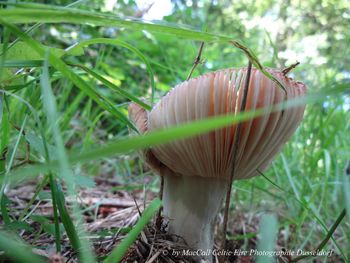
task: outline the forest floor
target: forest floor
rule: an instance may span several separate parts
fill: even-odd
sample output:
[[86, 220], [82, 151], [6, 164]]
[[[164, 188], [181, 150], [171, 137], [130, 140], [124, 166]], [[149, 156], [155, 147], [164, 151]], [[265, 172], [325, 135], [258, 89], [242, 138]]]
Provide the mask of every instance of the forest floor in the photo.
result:
[[[135, 224], [148, 201], [156, 197], [157, 193], [149, 192], [145, 198], [143, 190], [121, 190], [120, 184], [107, 178], [95, 177], [95, 187], [81, 189], [77, 200], [84, 210], [85, 226], [90, 235], [89, 238], [94, 247], [97, 258], [102, 261], [127, 234], [128, 230]], [[46, 197], [50, 196], [50, 190], [47, 186], [41, 193], [38, 200], [33, 205], [25, 217], [26, 225], [16, 226], [21, 229], [21, 237], [29, 244], [36, 248], [33, 252], [45, 258], [50, 262], [60, 263], [67, 262], [78, 262], [76, 252], [72, 250], [68, 237], [63, 233], [61, 254], [57, 254], [55, 248], [54, 229], [52, 221], [53, 213], [52, 202]], [[194, 258], [182, 251], [188, 251], [188, 247], [177, 245], [163, 227], [157, 230], [153, 221], [146, 227], [137, 240], [129, 249], [122, 262], [185, 262], [195, 262]], [[228, 250], [232, 254], [224, 262], [246, 263], [254, 261], [254, 256], [250, 253], [256, 249], [259, 218], [256, 214], [238, 211], [231, 215], [228, 223], [229, 235], [233, 237], [228, 242]], [[20, 212], [26, 207], [36, 188], [36, 181], [12, 189], [7, 192], [8, 201], [11, 205], [11, 217], [18, 217]], [[278, 237], [276, 251], [288, 250], [284, 233], [280, 230]], [[344, 262], [339, 256], [334, 253], [325, 262]], [[291, 262], [291, 257], [287, 256], [276, 257], [275, 262]], [[309, 260], [302, 260], [299, 262], [324, 262], [322, 257]], [[222, 213], [218, 218], [218, 227], [222, 219]], [[8, 260], [3, 261], [0, 254], [0, 262], [12, 262]], [[68, 197], [66, 206], [70, 206]], [[213, 262], [218, 262], [219, 258], [215, 258]], [[220, 231], [216, 229], [217, 237]], [[215, 244], [220, 244], [218, 239]]]

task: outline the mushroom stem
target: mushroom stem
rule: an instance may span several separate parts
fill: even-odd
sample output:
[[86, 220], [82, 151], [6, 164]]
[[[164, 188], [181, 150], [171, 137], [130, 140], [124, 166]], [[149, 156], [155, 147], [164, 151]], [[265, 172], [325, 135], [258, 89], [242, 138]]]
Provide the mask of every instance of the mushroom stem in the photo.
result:
[[163, 195], [164, 211], [164, 215], [169, 221], [169, 233], [181, 236], [187, 244], [194, 249], [199, 249], [205, 251], [212, 250], [214, 245], [214, 230], [215, 220], [221, 206], [228, 180], [218, 179], [214, 177], [210, 178], [195, 176], [184, 176], [164, 175], [164, 190]]

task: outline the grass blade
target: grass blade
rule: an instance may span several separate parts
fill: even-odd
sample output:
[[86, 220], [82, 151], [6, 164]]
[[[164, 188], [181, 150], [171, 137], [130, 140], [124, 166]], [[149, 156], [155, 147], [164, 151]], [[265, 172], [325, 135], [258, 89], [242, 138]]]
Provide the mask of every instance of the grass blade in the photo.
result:
[[[332, 226], [330, 230], [328, 231], [326, 236], [322, 241], [317, 247], [315, 250], [316, 251], [321, 251], [330, 239], [331, 239], [333, 234], [345, 216], [346, 214], [346, 210], [344, 209], [340, 214], [335, 222]], [[311, 257], [313, 255], [302, 255], [292, 259], [291, 263], [292, 262], [297, 262], [303, 259]], [[343, 253], [342, 255], [346, 261], [347, 263], [348, 261], [348, 260]]]
[[115, 263], [120, 262], [130, 246], [132, 245], [137, 238], [141, 232], [156, 213], [162, 205], [161, 201], [157, 198], [152, 201], [150, 205], [146, 208], [137, 223], [129, 233], [125, 239], [119, 244], [117, 248], [113, 250], [111, 254], [104, 260], [104, 263]]
[[62, 222], [72, 246], [75, 251], [78, 252], [81, 250], [81, 244], [76, 230], [73, 222], [69, 214], [65, 205], [65, 201], [64, 194], [61, 188], [61, 187], [55, 179], [51, 180], [50, 179], [50, 184], [52, 192], [52, 195], [55, 196], [55, 199], [57, 206]]
[[[134, 130], [137, 131], [133, 124], [129, 121], [127, 117], [116, 108], [113, 103], [109, 102], [104, 96], [97, 92], [87, 83], [80, 77], [76, 74], [67, 66], [63, 60], [53, 54], [50, 53], [48, 59], [51, 65], [61, 72], [64, 76], [71, 80], [74, 84], [84, 92], [98, 104], [102, 108], [108, 111], [113, 115], [117, 117], [122, 122], [127, 125]], [[22, 32], [19, 28], [13, 25], [6, 22], [0, 18], [1, 23], [5, 24], [7, 27], [24, 41], [40, 55], [44, 57], [46, 50], [40, 43], [36, 41], [26, 34]]]
[[255, 67], [259, 69], [263, 74], [274, 81], [284, 90], [285, 89], [282, 83], [268, 72], [264, 68], [253, 51], [244, 45], [239, 41], [230, 39], [230, 37], [207, 33], [183, 27], [170, 25], [163, 22], [161, 23], [152, 22], [133, 18], [122, 19], [113, 15], [102, 13], [84, 11], [71, 8], [67, 8], [49, 5], [33, 4], [12, 4], [18, 8], [0, 10], [0, 15], [4, 19], [0, 19], [0, 23], [5, 25], [8, 23], [32, 23], [36, 22], [45, 23], [63, 23], [90, 24], [100, 26], [110, 26], [121, 27], [140, 31], [145, 30], [156, 33], [166, 34], [185, 39], [194, 40], [205, 41], [230, 42], [236, 47], [242, 50]]
[[292, 176], [290, 171], [289, 166], [285, 157], [282, 152], [282, 154], [281, 155], [285, 172], [292, 188], [294, 193], [296, 197], [296, 198], [300, 200], [300, 194], [298, 190], [298, 188], [295, 182], [294, 181], [293, 176]]
[[[93, 39], [80, 42], [75, 45], [69, 49], [68, 53], [72, 52], [76, 53], [75, 49], [79, 50], [83, 47], [85, 47], [94, 44], [104, 44], [120, 46], [125, 48], [131, 51], [137, 55], [145, 64], [150, 78], [150, 83], [152, 88], [152, 92], [151, 101], [153, 104], [154, 100], [155, 90], [156, 88], [154, 78], [154, 74], [151, 66], [148, 60], [143, 54], [143, 53], [133, 46], [123, 41], [117, 39], [101, 38], [97, 38]], [[136, 103], [139, 103], [134, 100]], [[126, 91], [121, 90], [124, 92]]]
[[[285, 190], [270, 179], [264, 175], [261, 171], [258, 170], [258, 173], [275, 187], [284, 193], [285, 194], [294, 197], [297, 202], [306, 210], [310, 212], [311, 212], [312, 216], [323, 229], [327, 234], [331, 232], [332, 231], [328, 229], [326, 225], [317, 214], [314, 210], [310, 208], [306, 201], [302, 199], [301, 200], [297, 198], [296, 197], [294, 192], [289, 192]], [[340, 247], [335, 239], [331, 235], [329, 238], [333, 241], [335, 245], [340, 252], [344, 259], [345, 258], [346, 258], [345, 254]]]
[[8, 112], [6, 108], [5, 110], [5, 94], [1, 93], [0, 94], [0, 134], [1, 138], [0, 143], [0, 174], [1, 174], [5, 173], [6, 165], [6, 156], [8, 141], [9, 143], [10, 132], [9, 125], [10, 127], [8, 116]]
[[108, 80], [89, 68], [82, 65], [74, 64], [69, 64], [80, 68], [96, 79], [100, 81], [105, 85], [113, 90], [117, 91], [119, 94], [132, 101], [136, 103], [145, 109], [149, 111], [153, 108], [152, 107], [136, 97], [130, 93], [117, 86]]
[[1, 200], [0, 199], [1, 215], [2, 219], [6, 227], [7, 226], [11, 223], [11, 220], [8, 213], [7, 207], [8, 203], [8, 199], [6, 195], [4, 194], [3, 193]]
[[43, 63], [43, 61], [41, 60], [7, 60], [3, 62], [3, 67], [13, 68], [24, 67], [41, 67]]
[[[51, 87], [48, 70], [48, 59], [49, 54], [48, 53], [44, 63], [43, 71], [41, 77], [41, 83], [43, 102], [47, 117], [48, 122], [52, 128], [56, 146], [58, 159], [59, 171], [60, 176], [65, 182], [67, 186], [67, 191], [70, 196], [75, 196], [76, 194], [74, 175], [70, 168], [67, 156], [65, 152], [63, 140], [57, 123], [58, 118], [55, 99]], [[58, 183], [54, 182], [52, 186], [55, 192], [54, 193], [56, 197], [57, 207], [60, 213], [61, 218], [66, 230], [68, 236], [74, 249], [77, 251], [82, 262], [92, 263], [95, 262], [94, 256], [92, 255], [88, 241], [80, 239], [77, 233], [78, 233], [64, 204], [64, 195]], [[77, 227], [79, 230], [80, 235], [84, 233], [82, 226], [80, 225], [83, 221], [81, 217], [79, 209], [77, 206], [76, 202], [73, 202], [73, 216], [77, 219], [78, 223]]]
[[[60, 244], [61, 238], [60, 225], [59, 216], [59, 212], [61, 216], [63, 212], [64, 214], [64, 210], [60, 206], [59, 208], [59, 203], [60, 199], [58, 195], [57, 186], [53, 174], [49, 174], [49, 178], [51, 194], [53, 209], [54, 222], [55, 230], [55, 238], [56, 252], [59, 253], [61, 252], [61, 242]], [[63, 223], [67, 221], [62, 218]], [[68, 227], [68, 225], [63, 227], [65, 227], [66, 230]]]
[[27, 115], [26, 114], [22, 123], [18, 136], [13, 149], [7, 165], [6, 167], [5, 165], [5, 173], [4, 173], [2, 182], [0, 190], [0, 201], [2, 205], [2, 197], [4, 194], [6, 186], [7, 187], [10, 180], [9, 174], [12, 166], [14, 162], [15, 156], [16, 153], [21, 139], [23, 134], [24, 128], [26, 124], [27, 119]]
[[[275, 250], [275, 246], [277, 238], [278, 228], [278, 224], [277, 220], [275, 216], [271, 214], [267, 214], [262, 217], [260, 225], [259, 241], [257, 247], [257, 251], [260, 252], [265, 252], [270, 253]], [[259, 256], [256, 258], [256, 262], [259, 263], [267, 263], [274, 262], [274, 258], [272, 256], [266, 255], [262, 255], [264, 256]]]
[[[345, 206], [347, 213], [347, 217], [350, 222], [350, 185], [349, 174], [345, 174], [343, 177], [344, 184], [343, 182], [344, 190]], [[350, 166], [350, 162], [349, 160], [349, 164]], [[350, 167], [348, 168], [349, 170], [350, 168]]]
[[27, 4], [22, 3], [18, 4], [12, 4], [17, 8], [9, 9], [4, 9], [0, 10], [0, 16], [10, 23], [33, 23], [37, 22], [44, 23], [63, 23], [86, 24], [90, 24], [100, 26], [111, 26], [127, 28], [140, 31], [145, 30], [152, 32], [172, 35], [186, 39], [194, 40], [215, 41], [229, 41], [231, 38], [223, 36], [202, 32], [183, 27], [177, 27], [164, 23], [159, 23], [132, 18], [122, 19], [114, 15], [102, 13], [81, 10], [51, 5], [35, 4]]
[[9, 258], [13, 259], [13, 262], [24, 263], [31, 262], [42, 263], [46, 261], [42, 260], [39, 256], [33, 254], [30, 247], [19, 241], [15, 241], [13, 233], [9, 233], [4, 231], [0, 231], [0, 250], [4, 251], [6, 256], [10, 257]]

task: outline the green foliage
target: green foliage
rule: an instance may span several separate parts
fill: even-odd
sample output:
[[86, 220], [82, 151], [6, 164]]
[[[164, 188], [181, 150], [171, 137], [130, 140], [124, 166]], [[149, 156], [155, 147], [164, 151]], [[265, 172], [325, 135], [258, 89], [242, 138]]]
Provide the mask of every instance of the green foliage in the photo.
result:
[[[278, 224], [277, 220], [275, 216], [270, 214], [267, 214], [262, 217], [260, 225], [260, 238], [259, 243], [257, 247], [257, 251], [273, 251], [277, 240]], [[268, 255], [259, 255], [258, 254], [256, 263], [267, 263], [272, 262], [274, 261], [273, 257], [272, 257]]]
[[[35, 51], [31, 46], [24, 42], [19, 41], [14, 44], [6, 48], [3, 44], [0, 44], [0, 50], [1, 48], [3, 55], [5, 52], [7, 60], [8, 59], [15, 60], [31, 61], [29, 60], [39, 60], [43, 61], [44, 57], [40, 54]], [[78, 47], [76, 47], [67, 51], [58, 48], [54, 48], [50, 47], [50, 51], [53, 54], [58, 57], [61, 57], [66, 54], [77, 56], [83, 55], [83, 49]], [[48, 46], [41, 45], [41, 48], [45, 49], [49, 48]]]
[[[0, 81], [7, 86], [10, 85], [15, 85], [24, 84], [23, 78], [14, 77], [15, 70], [11, 70], [10, 68], [28, 67], [38, 67], [42, 66], [44, 58], [41, 54], [37, 53], [31, 46], [24, 42], [19, 41], [8, 47], [0, 43], [1, 56], [0, 54], [0, 61], [3, 61], [3, 65], [4, 69], [0, 78]], [[61, 57], [66, 54], [75, 56], [79, 56], [83, 54], [83, 49], [78, 47], [73, 49], [68, 52], [62, 49], [54, 48], [50, 47], [50, 51], [57, 57]], [[42, 49], [47, 49], [48, 47], [40, 45]], [[5, 58], [3, 54], [6, 54], [6, 60]]]
[[39, 262], [37, 263], [45, 262], [43, 259], [38, 256], [32, 254], [31, 249], [30, 247], [26, 245], [16, 237], [12, 236], [14, 235], [7, 232], [1, 231], [0, 232], [0, 249], [5, 252], [8, 257], [12, 259], [16, 262]]
[[146, 226], [161, 207], [162, 202], [158, 199], [154, 199], [150, 205], [146, 208], [139, 220], [133, 228], [128, 234], [128, 235], [119, 245], [103, 262], [106, 263], [120, 262], [130, 246], [134, 243], [141, 232]]

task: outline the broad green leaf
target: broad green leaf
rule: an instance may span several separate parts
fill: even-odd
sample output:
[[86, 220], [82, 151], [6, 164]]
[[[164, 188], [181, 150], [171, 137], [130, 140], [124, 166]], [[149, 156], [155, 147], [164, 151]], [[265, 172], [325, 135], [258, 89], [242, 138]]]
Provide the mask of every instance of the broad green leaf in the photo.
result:
[[10, 224], [6, 225], [7, 230], [16, 231], [20, 230], [24, 230], [29, 232], [33, 232], [34, 230], [34, 229], [29, 223], [25, 222], [16, 221], [12, 221]]
[[[30, 218], [34, 221], [40, 224], [41, 226], [44, 230], [46, 232], [53, 236], [55, 236], [55, 227], [52, 223], [52, 221], [47, 218], [43, 216], [35, 215], [31, 215]], [[63, 230], [63, 227], [60, 229]], [[62, 226], [61, 224], [60, 226]]]
[[[17, 70], [15, 69], [7, 68], [3, 67], [5, 68], [2, 68], [2, 73], [0, 79], [0, 88], [6, 87], [10, 85], [23, 85], [24, 83], [24, 78], [23, 80], [24, 75], [22, 74], [15, 74]], [[6, 63], [5, 61], [4, 65]]]
[[[21, 74], [14, 75], [17, 70], [7, 69], [7, 68], [30, 67], [38, 67], [42, 66], [43, 55], [38, 53], [38, 52], [25, 42], [19, 41], [7, 48], [6, 53], [6, 59], [3, 63], [4, 68], [0, 80], [3, 84], [1, 85], [20, 85], [24, 83], [22, 77], [25, 75]], [[82, 48], [77, 47], [72, 50], [66, 51], [62, 49], [50, 47], [40, 44], [41, 48], [45, 49], [50, 48], [50, 52], [56, 56], [61, 57], [64, 55], [68, 55], [79, 56], [85, 54]], [[3, 47], [3, 44], [0, 44], [0, 49], [2, 53]], [[1, 60], [2, 54], [0, 56], [0, 62]]]
[[[42, 157], [46, 157], [46, 152], [42, 138], [38, 137], [38, 136], [31, 132], [25, 134], [25, 138], [33, 150], [37, 151]], [[47, 145], [49, 154], [49, 156], [55, 156], [55, 147], [52, 145]]]
[[[24, 61], [29, 60], [43, 60], [43, 56], [37, 53], [31, 46], [24, 42], [21, 41], [16, 43], [12, 46], [6, 50], [6, 60], [20, 60]], [[64, 50], [59, 49], [50, 47], [50, 49], [56, 56], [60, 57], [65, 53]], [[47, 46], [41, 45], [43, 49], [44, 48], [48, 48]], [[4, 49], [3, 48], [1, 43], [0, 46], [0, 50]]]

